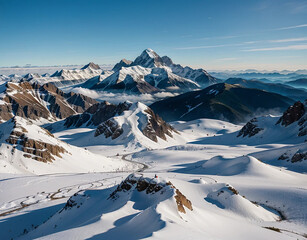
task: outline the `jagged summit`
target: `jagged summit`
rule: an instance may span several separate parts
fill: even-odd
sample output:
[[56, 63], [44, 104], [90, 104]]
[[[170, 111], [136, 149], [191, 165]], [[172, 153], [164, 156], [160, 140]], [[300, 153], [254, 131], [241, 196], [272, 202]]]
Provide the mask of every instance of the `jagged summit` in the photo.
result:
[[147, 68], [162, 67], [160, 66], [166, 65], [163, 62], [162, 58], [154, 51], [152, 49], [148, 48], [143, 51], [140, 56], [137, 57], [131, 65], [136, 66], [134, 65], [139, 65], [144, 67]]
[[121, 61], [114, 66], [112, 70], [114, 71], [118, 71], [123, 67], [129, 67], [131, 65], [132, 61], [126, 59], [122, 59]]
[[92, 62], [90, 62], [90, 63], [86, 65], [81, 68], [83, 70], [89, 68], [91, 68], [93, 70], [97, 70], [101, 69], [98, 64], [96, 64]]

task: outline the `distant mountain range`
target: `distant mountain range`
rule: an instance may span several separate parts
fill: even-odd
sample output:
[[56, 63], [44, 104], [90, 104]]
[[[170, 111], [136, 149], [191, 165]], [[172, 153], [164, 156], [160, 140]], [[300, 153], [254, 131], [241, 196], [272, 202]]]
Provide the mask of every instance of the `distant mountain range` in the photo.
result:
[[[255, 88], [263, 90], [280, 94], [286, 96], [295, 100], [299, 100], [303, 101], [305, 100], [307, 95], [307, 91], [302, 89], [300, 89], [286, 85], [290, 82], [286, 82], [287, 84], [276, 83], [268, 82], [263, 82], [259, 80], [247, 80], [240, 78], [230, 78], [225, 81], [225, 82], [231, 84], [238, 84], [244, 87], [251, 88]], [[294, 81], [296, 84], [301, 83], [303, 83], [303, 81]]]
[[297, 87], [307, 88], [307, 78], [302, 78], [300, 79], [299, 79], [291, 81], [285, 82], [287, 84], [292, 86]]
[[239, 85], [233, 85], [226, 83], [220, 83], [208, 87], [202, 90], [189, 92], [173, 97], [168, 98], [154, 103], [149, 106], [166, 121], [176, 121], [180, 120], [187, 121], [203, 118], [209, 118], [225, 120], [235, 123], [243, 122], [248, 116], [254, 116], [258, 113], [274, 109], [280, 111], [284, 110], [295, 101], [294, 100], [276, 93], [269, 92], [257, 89], [246, 88]]
[[23, 76], [6, 76], [2, 75], [0, 80], [8, 81], [13, 80], [16, 82], [21, 81], [27, 81], [31, 83], [38, 83], [42, 85], [46, 83], [51, 83], [59, 87], [75, 86], [80, 87], [99, 90], [137, 94], [142, 93], [151, 93], [164, 91], [181, 93], [192, 90], [200, 89], [216, 83], [220, 81], [206, 72], [204, 69], [193, 69], [189, 67], [184, 67], [178, 64], [174, 64], [172, 60], [166, 56], [161, 57], [151, 49], [146, 49], [133, 61], [123, 59], [113, 67], [112, 71], [100, 69], [98, 65], [91, 62], [80, 69], [70, 70], [63, 69], [52, 74], [53, 75], [46, 74], [42, 75], [29, 73]]
[[235, 71], [237, 70], [231, 71], [210, 71], [210, 74], [218, 78], [226, 80], [226, 79], [230, 78], [234, 78], [255, 79], [268, 79], [272, 81], [288, 81], [292, 79], [305, 78], [307, 77], [307, 71], [306, 69], [294, 71], [286, 71], [288, 70], [280, 71], [260, 71], [253, 69], [249, 69], [251, 70], [239, 71]]

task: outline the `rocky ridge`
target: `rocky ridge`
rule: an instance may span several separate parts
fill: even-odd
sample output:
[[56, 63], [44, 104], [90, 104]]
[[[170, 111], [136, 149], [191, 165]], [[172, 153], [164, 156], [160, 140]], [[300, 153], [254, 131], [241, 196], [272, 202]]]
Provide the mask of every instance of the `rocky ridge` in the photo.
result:
[[50, 121], [66, 118], [77, 113], [81, 113], [83, 112], [92, 105], [98, 103], [97, 101], [84, 95], [71, 92], [65, 93], [52, 84], [49, 83], [41, 85], [35, 83], [23, 82], [17, 83], [7, 82], [5, 91], [2, 94], [2, 103], [0, 106], [0, 120], [6, 121], [14, 116], [18, 116], [34, 120], [44, 119]]

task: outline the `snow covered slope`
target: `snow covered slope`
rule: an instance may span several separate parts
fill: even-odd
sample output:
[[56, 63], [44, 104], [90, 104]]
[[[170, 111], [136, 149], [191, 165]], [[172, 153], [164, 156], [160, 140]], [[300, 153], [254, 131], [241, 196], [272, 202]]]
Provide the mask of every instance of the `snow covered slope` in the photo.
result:
[[5, 173], [49, 174], [54, 173], [83, 172], [93, 172], [100, 171], [104, 172], [111, 171], [120, 171], [133, 170], [136, 166], [130, 163], [120, 160], [110, 159], [102, 156], [96, 155], [86, 150], [72, 146], [55, 138], [51, 133], [27, 120], [20, 117], [14, 117], [14, 118], [4, 123], [0, 124], [0, 172]]
[[[230, 232], [227, 228], [217, 232], [217, 228], [223, 221], [223, 225], [232, 223], [232, 236], [236, 239], [246, 239], [251, 233], [254, 237], [256, 232], [258, 237], [265, 236], [274, 239], [288, 239], [284, 236], [261, 227], [266, 222], [274, 222], [280, 219], [278, 215], [258, 205], [252, 203], [241, 195], [231, 186], [227, 184], [196, 184], [179, 181], [175, 183], [165, 179], [146, 177], [133, 174], [129, 176], [117, 186], [108, 189], [81, 191], [73, 196], [67, 201], [66, 205], [45, 222], [36, 228], [20, 237], [20, 239], [38, 238], [43, 239], [61, 239], [65, 238], [72, 239], [141, 239], [149, 237], [156, 239], [170, 239], [173, 235], [178, 239], [184, 239], [188, 236], [194, 239], [210, 238], [215, 239], [225, 238]], [[249, 232], [241, 230], [247, 228]]]

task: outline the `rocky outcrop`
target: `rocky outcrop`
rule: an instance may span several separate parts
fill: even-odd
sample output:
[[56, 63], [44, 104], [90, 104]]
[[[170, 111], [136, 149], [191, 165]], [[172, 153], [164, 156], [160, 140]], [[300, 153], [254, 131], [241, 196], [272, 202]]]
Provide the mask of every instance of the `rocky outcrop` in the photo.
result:
[[176, 201], [178, 211], [184, 213], [186, 213], [185, 208], [183, 207], [185, 207], [191, 211], [193, 210], [192, 204], [190, 200], [189, 200], [181, 193], [179, 189], [178, 189], [170, 182], [168, 182], [167, 185], [175, 189], [175, 191], [176, 195], [174, 197]]
[[180, 190], [175, 187], [171, 182], [160, 182], [150, 178], [138, 177], [133, 174], [131, 174], [123, 181], [119, 184], [115, 191], [111, 193], [108, 199], [116, 200], [120, 197], [119, 192], [126, 192], [135, 190], [139, 192], [143, 192], [148, 195], [153, 195], [157, 193], [163, 194], [167, 191], [173, 189], [174, 193], [173, 197], [174, 197], [176, 202], [178, 211], [182, 213], [186, 213], [185, 207], [191, 211], [193, 210], [192, 204], [190, 200], [189, 200], [182, 194]]
[[263, 130], [263, 128], [259, 128], [256, 123], [258, 122], [257, 118], [254, 118], [250, 120], [239, 132], [237, 136], [238, 137], [242, 136], [244, 137], [249, 136], [247, 137], [251, 137], [255, 135], [261, 131]]
[[[29, 137], [25, 134], [29, 132], [23, 127], [19, 125], [15, 118], [13, 118], [12, 121], [14, 124], [13, 130], [8, 138], [5, 142], [12, 144], [16, 148], [20, 147], [20, 149], [24, 152], [23, 156], [29, 158], [39, 161], [44, 162], [51, 162], [55, 160], [54, 156], [61, 157], [61, 154], [67, 152], [62, 146], [52, 144], [29, 138]], [[44, 130], [45, 134], [50, 135], [48, 136], [54, 137], [47, 129], [40, 128]]]
[[[141, 103], [137, 103], [132, 105], [129, 105], [129, 109], [123, 111], [130, 111], [127, 113], [122, 113], [122, 114], [109, 119], [101, 123], [97, 128], [95, 132], [95, 137], [99, 136], [103, 134], [107, 138], [111, 137], [113, 139], [117, 138], [124, 133], [123, 125], [125, 125], [125, 136], [132, 135], [136, 136], [140, 134], [140, 131], [145, 136], [154, 142], [158, 142], [158, 137], [166, 141], [168, 136], [172, 138], [174, 133], [179, 134], [174, 128], [153, 112], [150, 108], [145, 105]], [[135, 119], [135, 122], [131, 123], [131, 119]], [[121, 111], [126, 108], [121, 107]], [[135, 114], [138, 117], [134, 117]]]
[[278, 120], [276, 124], [280, 124], [284, 126], [287, 126], [299, 120], [305, 113], [305, 108], [304, 104], [299, 101], [293, 105], [291, 106], [283, 113], [282, 117]]
[[149, 114], [149, 120], [146, 126], [142, 131], [144, 135], [150, 139], [155, 142], [158, 142], [158, 137], [164, 140], [166, 140], [166, 135], [170, 136], [168, 137], [173, 137], [172, 132], [174, 132], [178, 133], [172, 126], [167, 123], [160, 117], [151, 110], [153, 109], [148, 108], [144, 111], [148, 114]]
[[111, 137], [112, 141], [113, 140], [119, 137], [124, 131], [118, 124], [117, 122], [113, 121], [111, 120], [113, 119], [108, 119], [110, 120], [107, 120], [98, 126], [95, 132], [94, 136], [96, 137], [102, 134], [107, 138]]
[[307, 160], [307, 152], [298, 152], [296, 153], [295, 153], [291, 159], [292, 164], [293, 163], [298, 162], [305, 160]]
[[300, 162], [304, 160], [307, 160], [307, 152], [305, 151], [298, 150], [298, 151], [293, 154], [293, 152], [291, 155], [291, 152], [286, 152], [281, 155], [278, 159], [278, 160], [291, 161], [293, 163]]
[[16, 83], [8, 82], [4, 94], [3, 101], [6, 103], [0, 105], [0, 120], [6, 121], [15, 116], [36, 120], [43, 118], [49, 120], [59, 118], [61, 119], [66, 118], [77, 113], [82, 113], [90, 106], [98, 102], [92, 98], [79, 94], [71, 92], [69, 93], [65, 93], [52, 84], [48, 83], [42, 86], [35, 83], [32, 84], [26, 81], [24, 82]]
[[306, 136], [307, 134], [307, 114], [304, 115], [306, 116], [301, 117], [301, 118], [298, 122], [299, 127], [299, 131], [298, 136]]
[[85, 126], [97, 126], [103, 122], [117, 115], [119, 115], [123, 113], [123, 111], [130, 109], [131, 103], [126, 102], [117, 104], [112, 104], [108, 102], [104, 101], [104, 102], [94, 104], [90, 107], [83, 113], [78, 115], [74, 115], [69, 117], [65, 120], [64, 126], [68, 128], [71, 127], [79, 127], [85, 124], [87, 125]]

